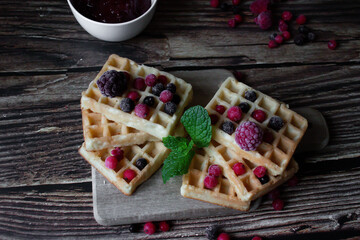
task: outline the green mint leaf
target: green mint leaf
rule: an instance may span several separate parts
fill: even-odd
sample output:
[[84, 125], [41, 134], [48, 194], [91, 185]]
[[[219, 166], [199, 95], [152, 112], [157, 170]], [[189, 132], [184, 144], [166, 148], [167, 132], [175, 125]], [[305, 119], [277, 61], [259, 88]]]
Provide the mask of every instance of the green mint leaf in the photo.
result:
[[185, 111], [181, 118], [181, 122], [197, 147], [201, 148], [203, 147], [207, 147], [211, 141], [212, 135], [211, 121], [207, 111], [203, 107], [199, 106], [194, 106]]
[[164, 164], [162, 170], [162, 176], [164, 184], [171, 178], [175, 176], [179, 176], [187, 173], [192, 159], [195, 153], [195, 152], [192, 148], [189, 152], [185, 153], [181, 153], [174, 151], [171, 152], [164, 162]]
[[[185, 152], [185, 151], [189, 152], [188, 147], [188, 141], [186, 138], [182, 137], [177, 137], [169, 136], [163, 138], [163, 142], [166, 148], [173, 150], [171, 151], [181, 152]], [[191, 146], [192, 148], [192, 145]]]

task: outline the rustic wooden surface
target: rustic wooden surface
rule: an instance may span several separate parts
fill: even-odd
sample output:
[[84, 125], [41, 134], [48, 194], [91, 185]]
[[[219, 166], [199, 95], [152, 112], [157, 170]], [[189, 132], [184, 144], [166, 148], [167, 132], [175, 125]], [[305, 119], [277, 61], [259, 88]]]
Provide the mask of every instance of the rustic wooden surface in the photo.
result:
[[[241, 3], [246, 21], [235, 29], [229, 29], [226, 22], [233, 14], [210, 8], [208, 0], [181, 1], [171, 0], [160, 0], [156, 14], [151, 24], [140, 36], [122, 43], [106, 43], [89, 36], [76, 22], [64, 0], [40, 1], [1, 0], [0, 5], [0, 172], [0, 239], [47, 239], [51, 238], [74, 239], [96, 238], [107, 239], [175, 239], [183, 237], [190, 239], [204, 239], [204, 228], [211, 224], [221, 224], [234, 238], [245, 239], [258, 235], [273, 239], [358, 239], [360, 228], [360, 66], [360, 1], [319, 1], [294, 0], [276, 3], [274, 12], [278, 15], [285, 10], [290, 10], [295, 14], [305, 13], [309, 20], [308, 26], [316, 30], [317, 42], [299, 48], [291, 41], [277, 49], [269, 50], [267, 46], [268, 36], [272, 31], [262, 31], [254, 24], [248, 8], [251, 1]], [[112, 52], [165, 70], [189, 70], [221, 68], [242, 70], [246, 75], [244, 82], [295, 107], [312, 107], [321, 111], [329, 124], [331, 140], [328, 146], [320, 152], [298, 155], [300, 184], [294, 188], [284, 187], [283, 197], [287, 205], [284, 211], [274, 212], [267, 199], [256, 212], [232, 216], [191, 219], [174, 221], [170, 232], [146, 236], [142, 233], [130, 234], [127, 225], [115, 227], [104, 227], [97, 224], [93, 217], [91, 181], [91, 168], [76, 152], [82, 141], [81, 120], [79, 101], [81, 93]], [[340, 47], [334, 51], [327, 50], [328, 39], [337, 39]]]

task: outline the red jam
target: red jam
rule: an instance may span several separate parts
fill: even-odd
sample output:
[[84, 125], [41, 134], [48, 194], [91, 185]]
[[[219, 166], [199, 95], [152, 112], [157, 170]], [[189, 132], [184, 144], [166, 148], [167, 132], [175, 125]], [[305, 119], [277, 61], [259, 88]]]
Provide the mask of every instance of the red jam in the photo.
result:
[[146, 12], [150, 8], [151, 4], [151, 0], [71, 0], [74, 7], [83, 15], [88, 18], [99, 22], [110, 23], [120, 23], [130, 21], [140, 16]]

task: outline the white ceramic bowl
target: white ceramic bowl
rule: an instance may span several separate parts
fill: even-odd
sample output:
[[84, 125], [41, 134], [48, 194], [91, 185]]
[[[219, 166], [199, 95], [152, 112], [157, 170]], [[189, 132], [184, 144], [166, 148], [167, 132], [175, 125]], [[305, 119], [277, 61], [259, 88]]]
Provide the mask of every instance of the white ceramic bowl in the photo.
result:
[[103, 23], [95, 21], [85, 17], [76, 10], [72, 4], [70, 0], [67, 1], [73, 14], [78, 22], [88, 33], [97, 38], [103, 40], [113, 42], [124, 41], [130, 39], [134, 37], [144, 30], [151, 20], [155, 12], [157, 0], [151, 0], [151, 5], [149, 9], [142, 15], [137, 18], [127, 22], [119, 23]]

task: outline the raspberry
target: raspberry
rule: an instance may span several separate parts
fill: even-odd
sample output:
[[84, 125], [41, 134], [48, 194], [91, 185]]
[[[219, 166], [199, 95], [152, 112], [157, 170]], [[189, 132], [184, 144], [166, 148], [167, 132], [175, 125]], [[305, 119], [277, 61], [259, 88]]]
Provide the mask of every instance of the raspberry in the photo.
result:
[[228, 26], [231, 28], [235, 28], [236, 24], [236, 20], [235, 19], [232, 19], [228, 20]]
[[235, 22], [237, 23], [241, 23], [243, 20], [241, 15], [238, 14], [234, 16]]
[[248, 151], [255, 150], [261, 143], [263, 135], [263, 130], [259, 127], [253, 122], [247, 121], [246, 121], [241, 124], [240, 124], [236, 130], [235, 136], [235, 140], [238, 145], [239, 145], [242, 150]]
[[134, 104], [133, 100], [132, 100], [129, 98], [123, 98], [125, 99], [121, 100], [120, 105], [121, 110], [125, 112], [130, 113], [134, 108]]
[[148, 163], [146, 159], [144, 158], [140, 158], [136, 161], [135, 166], [140, 170], [141, 170], [145, 168]]
[[211, 7], [216, 8], [219, 6], [219, 0], [211, 0], [210, 3]]
[[334, 50], [337, 46], [337, 42], [334, 40], [330, 40], [328, 43], [328, 48], [332, 50]]
[[281, 35], [277, 35], [279, 36], [276, 36], [275, 41], [276, 43], [281, 44], [283, 41], [283, 37]]
[[115, 169], [117, 165], [118, 161], [117, 157], [113, 156], [110, 156], [106, 158], [105, 161], [105, 166], [110, 169]]
[[154, 74], [150, 74], [146, 76], [145, 83], [146, 85], [152, 87], [156, 84], [157, 78]]
[[173, 97], [173, 99], [171, 101], [176, 104], [179, 104], [181, 100], [180, 96], [178, 94], [174, 94]]
[[231, 134], [235, 131], [235, 127], [233, 123], [229, 121], [225, 121], [221, 126], [221, 130], [229, 134], [229, 135], [233, 135]]
[[222, 173], [222, 172], [221, 168], [217, 165], [213, 164], [215, 165], [210, 165], [208, 169], [208, 172], [210, 176], [219, 177]]
[[291, 36], [290, 32], [286, 31], [284, 31], [283, 30], [282, 35], [284, 39], [284, 40], [288, 40], [292, 37]]
[[151, 222], [147, 222], [144, 226], [144, 231], [146, 234], [151, 235], [155, 233], [156, 232], [156, 228], [154, 224]]
[[272, 144], [272, 143], [274, 139], [273, 134], [269, 131], [265, 131], [263, 137], [263, 141], [267, 143]]
[[284, 125], [284, 124], [283, 120], [279, 117], [277, 116], [275, 116], [270, 118], [268, 126], [274, 130], [277, 131], [281, 129]]
[[258, 236], [256, 236], [251, 239], [253, 240], [262, 240], [262, 238]]
[[129, 98], [135, 102], [137, 102], [140, 98], [140, 94], [138, 92], [134, 91], [130, 91], [127, 95], [127, 98]]
[[139, 77], [140, 78], [137, 78], [134, 80], [133, 87], [138, 90], [143, 91], [145, 90], [146, 86], [145, 81], [144, 79]]
[[261, 110], [255, 110], [252, 114], [251, 116], [256, 120], [261, 123], [266, 120], [266, 116], [267, 116], [265, 112]]
[[160, 96], [160, 100], [165, 103], [166, 103], [171, 101], [173, 97], [173, 93], [168, 90], [165, 90], [161, 92]]
[[216, 105], [215, 109], [218, 113], [223, 114], [224, 113], [226, 109], [225, 106], [221, 105]]
[[149, 111], [149, 107], [145, 104], [139, 104], [135, 106], [135, 115], [141, 118], [146, 118], [148, 115]]
[[232, 4], [235, 6], [239, 5], [240, 4], [240, 0], [232, 0]]
[[159, 75], [157, 79], [158, 82], [163, 84], [165, 87], [168, 81], [167, 77], [163, 75]]
[[276, 48], [278, 45], [276, 41], [274, 40], [270, 40], [268, 44], [268, 47], [271, 48]]
[[262, 185], [263, 185], [269, 182], [270, 178], [269, 179], [268, 175], [263, 176], [265, 177], [259, 178], [258, 179]]
[[170, 227], [168, 223], [165, 221], [163, 221], [159, 223], [159, 227], [162, 232], [166, 232], [169, 231]]
[[172, 102], [167, 102], [166, 104], [165, 102], [164, 111], [164, 112], [170, 115], [172, 115], [176, 112], [177, 108], [176, 104]]
[[243, 73], [242, 73], [238, 71], [234, 71], [233, 73], [235, 77], [238, 81], [241, 81], [243, 77]]
[[217, 240], [230, 240], [230, 236], [226, 233], [222, 233], [218, 236]]
[[266, 11], [259, 14], [255, 20], [256, 24], [262, 29], [265, 30], [271, 27], [272, 25], [272, 15], [270, 11]]
[[277, 211], [282, 210], [284, 206], [284, 204], [283, 200], [282, 200], [278, 198], [278, 199], [273, 200], [272, 204], [273, 208]]
[[307, 35], [307, 39], [311, 42], [312, 42], [316, 39], [316, 35], [312, 32], [309, 32]]
[[250, 6], [250, 9], [253, 14], [257, 15], [268, 10], [271, 2], [270, 0], [257, 0], [253, 2], [252, 2]]
[[216, 114], [212, 114], [210, 115], [209, 115], [211, 120], [211, 124], [214, 125], [216, 124], [218, 120], [218, 116]]
[[261, 178], [265, 176], [266, 172], [266, 168], [262, 166], [260, 166], [256, 167], [253, 171], [253, 173], [257, 176], [255, 177]]
[[120, 96], [127, 88], [127, 78], [124, 72], [118, 72], [114, 70], [109, 70], [104, 73], [97, 81], [97, 85], [102, 95], [113, 98], [113, 97]]
[[288, 180], [287, 184], [289, 185], [287, 186], [293, 187], [297, 185], [299, 181], [297, 177], [298, 176], [294, 176], [289, 180]]
[[165, 91], [165, 88], [163, 84], [162, 83], [158, 83], [154, 86], [153, 86], [151, 90], [154, 95], [159, 96], [160, 96], [161, 93], [164, 89]]
[[151, 96], [148, 96], [144, 98], [143, 103], [149, 106], [150, 107], [152, 107], [155, 103], [155, 98]]
[[230, 108], [227, 113], [227, 117], [231, 120], [235, 122], [239, 122], [241, 120], [242, 114], [241, 108], [237, 106], [234, 106]]
[[278, 28], [280, 32], [287, 31], [288, 30], [288, 26], [286, 22], [282, 20], [280, 20], [279, 23], [279, 27]]
[[281, 18], [285, 21], [290, 21], [291, 20], [293, 16], [291, 12], [287, 11], [284, 11], [282, 14]]
[[247, 102], [243, 102], [238, 105], [243, 113], [247, 113], [249, 111], [250, 107], [250, 106]]
[[297, 24], [302, 25], [306, 23], [306, 17], [303, 15], [299, 15], [296, 20]]
[[123, 159], [124, 155], [124, 152], [121, 148], [117, 147], [111, 151], [111, 155], [115, 157], [119, 160]]
[[123, 173], [123, 176], [124, 180], [128, 182], [128, 183], [132, 181], [131, 180], [135, 178], [136, 176], [136, 172], [134, 170], [130, 169], [126, 169]]
[[246, 172], [246, 169], [244, 164], [242, 163], [238, 163], [234, 164], [232, 168], [234, 172], [237, 176], [242, 175]]
[[244, 97], [248, 100], [252, 102], [253, 102], [257, 99], [257, 95], [254, 91], [250, 90], [248, 90], [247, 92], [246, 90]]
[[299, 34], [295, 36], [294, 39], [294, 43], [299, 46], [304, 45], [305, 41], [305, 36], [303, 34]]
[[280, 190], [277, 188], [275, 189], [270, 192], [269, 193], [268, 195], [270, 199], [274, 200], [279, 198], [280, 196]]
[[207, 175], [204, 180], [204, 184], [205, 188], [210, 189], [212, 189], [216, 187], [218, 183], [217, 177], [216, 179], [214, 176]]
[[176, 92], [176, 85], [174, 83], [170, 83], [166, 85], [166, 89], [173, 93], [174, 95]]

